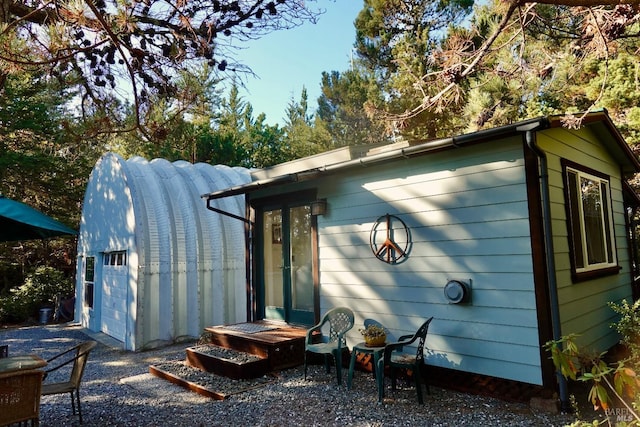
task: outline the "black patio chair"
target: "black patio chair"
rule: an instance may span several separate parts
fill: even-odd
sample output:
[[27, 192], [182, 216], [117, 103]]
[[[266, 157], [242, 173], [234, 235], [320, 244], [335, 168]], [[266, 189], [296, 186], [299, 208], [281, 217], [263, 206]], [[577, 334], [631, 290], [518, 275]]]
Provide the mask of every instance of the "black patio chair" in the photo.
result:
[[[414, 381], [419, 404], [423, 404], [423, 399], [421, 387], [422, 371], [424, 364], [424, 347], [429, 325], [433, 319], [433, 316], [422, 324], [415, 334], [401, 336], [397, 342], [386, 344], [384, 352], [384, 357], [379, 360], [377, 370], [376, 378], [378, 385], [379, 402], [382, 402], [384, 397], [384, 375], [385, 367], [389, 366], [389, 371], [392, 382], [392, 390], [396, 390], [396, 374], [398, 369], [407, 369], [411, 370]], [[404, 347], [412, 344], [417, 341], [417, 345], [415, 352], [409, 353], [403, 352]], [[427, 391], [429, 394], [429, 387], [425, 381]]]

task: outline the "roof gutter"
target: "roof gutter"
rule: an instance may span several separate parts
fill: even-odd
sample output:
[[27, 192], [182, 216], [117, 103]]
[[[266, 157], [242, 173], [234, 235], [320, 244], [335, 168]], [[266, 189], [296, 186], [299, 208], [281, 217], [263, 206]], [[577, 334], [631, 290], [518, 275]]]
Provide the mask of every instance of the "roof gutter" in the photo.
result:
[[298, 180], [297, 174], [288, 174], [280, 176], [272, 178], [256, 181], [246, 184], [225, 189], [202, 195], [201, 197], [210, 200], [244, 194], [248, 192], [253, 191], [267, 187], [299, 181]]
[[[549, 181], [547, 157], [544, 151], [537, 146], [536, 141], [536, 131], [548, 127], [549, 125], [548, 121], [540, 121], [537, 123], [532, 123], [518, 126], [517, 130], [524, 133], [525, 140], [528, 146], [539, 159], [539, 171], [538, 169], [541, 190], [542, 220], [544, 239], [546, 267], [553, 340], [558, 342], [561, 338], [561, 325], [557, 283], [555, 271], [556, 271], [554, 254], [553, 237], [551, 226], [551, 213], [550, 204]], [[570, 411], [570, 402], [566, 378], [561, 374], [560, 370], [556, 370], [557, 379], [559, 386], [559, 393], [561, 409], [564, 413]]]

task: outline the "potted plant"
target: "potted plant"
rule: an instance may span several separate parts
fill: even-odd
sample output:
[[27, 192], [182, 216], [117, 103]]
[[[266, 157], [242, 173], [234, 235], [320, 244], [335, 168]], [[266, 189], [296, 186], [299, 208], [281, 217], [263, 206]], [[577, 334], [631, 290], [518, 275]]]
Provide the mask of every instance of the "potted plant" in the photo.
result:
[[369, 324], [366, 328], [358, 330], [363, 335], [366, 347], [379, 347], [384, 345], [386, 340], [386, 332], [384, 327], [380, 325], [376, 324]]

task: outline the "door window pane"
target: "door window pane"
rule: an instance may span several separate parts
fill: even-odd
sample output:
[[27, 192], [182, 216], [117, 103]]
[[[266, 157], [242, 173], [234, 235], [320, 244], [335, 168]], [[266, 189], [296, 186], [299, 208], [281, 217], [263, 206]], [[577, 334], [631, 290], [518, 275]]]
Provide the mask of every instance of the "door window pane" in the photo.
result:
[[311, 223], [311, 219], [310, 206], [293, 207], [290, 212], [290, 230], [291, 252], [290, 258], [292, 291], [292, 308], [295, 310], [313, 311], [313, 295], [312, 254]]
[[264, 276], [265, 302], [265, 307], [271, 307], [280, 308], [284, 307], [283, 276], [282, 220], [282, 210], [277, 210], [265, 211], [263, 215], [263, 254]]

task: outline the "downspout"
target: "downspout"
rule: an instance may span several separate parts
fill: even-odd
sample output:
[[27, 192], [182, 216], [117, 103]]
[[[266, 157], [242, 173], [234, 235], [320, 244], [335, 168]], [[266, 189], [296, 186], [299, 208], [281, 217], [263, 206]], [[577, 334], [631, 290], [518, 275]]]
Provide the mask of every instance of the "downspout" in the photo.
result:
[[215, 199], [210, 198], [206, 200], [206, 205], [207, 209], [212, 211], [241, 221], [252, 226], [254, 225], [252, 221], [251, 220], [246, 218], [226, 211], [216, 208], [211, 205], [211, 201]]
[[[209, 210], [228, 217], [241, 221], [245, 224], [245, 248], [250, 248], [251, 242], [255, 232], [255, 222], [250, 219], [252, 218], [243, 217], [230, 212], [219, 209], [213, 206], [212, 205], [213, 198], [206, 198], [206, 208]], [[247, 292], [247, 313], [249, 313], [248, 321], [254, 321], [254, 314], [255, 311], [253, 307], [255, 298], [252, 292]], [[252, 264], [251, 255], [252, 250], [248, 249], [246, 255], [246, 263], [245, 268], [246, 276], [245, 278], [248, 286], [250, 287], [251, 277], [251, 262]]]
[[[561, 339], [561, 328], [557, 281], [555, 271], [556, 271], [554, 254], [553, 237], [551, 226], [551, 215], [549, 189], [549, 183], [548, 166], [546, 154], [536, 144], [535, 130], [540, 128], [544, 123], [539, 122], [518, 127], [518, 131], [524, 131], [527, 145], [540, 160], [539, 166], [540, 182], [541, 189], [542, 217], [547, 274], [553, 339], [557, 341]], [[558, 369], [556, 372], [559, 386], [559, 392], [561, 412], [570, 412], [570, 405], [567, 382], [565, 378]]]

